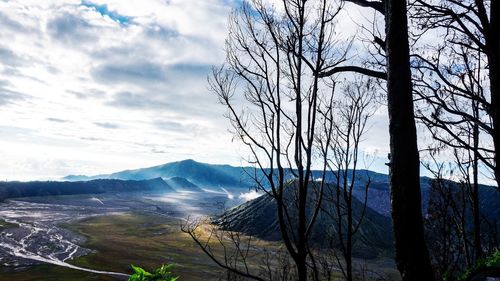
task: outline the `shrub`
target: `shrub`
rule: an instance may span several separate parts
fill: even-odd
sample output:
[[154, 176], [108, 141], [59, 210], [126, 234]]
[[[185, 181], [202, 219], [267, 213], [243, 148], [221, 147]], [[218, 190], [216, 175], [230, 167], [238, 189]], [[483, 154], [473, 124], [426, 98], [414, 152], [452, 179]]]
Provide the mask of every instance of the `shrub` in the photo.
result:
[[476, 265], [468, 269], [459, 276], [456, 280], [457, 281], [465, 281], [469, 279], [472, 275], [480, 270], [494, 268], [500, 268], [500, 248], [499, 250], [498, 248], [493, 251], [491, 255], [484, 259], [479, 260], [476, 264]]
[[166, 264], [162, 265], [156, 269], [152, 273], [148, 272], [142, 268], [137, 266], [131, 265], [132, 268], [134, 272], [129, 278], [128, 281], [175, 281], [179, 278], [177, 277], [173, 277], [171, 271], [172, 265], [164, 265]]

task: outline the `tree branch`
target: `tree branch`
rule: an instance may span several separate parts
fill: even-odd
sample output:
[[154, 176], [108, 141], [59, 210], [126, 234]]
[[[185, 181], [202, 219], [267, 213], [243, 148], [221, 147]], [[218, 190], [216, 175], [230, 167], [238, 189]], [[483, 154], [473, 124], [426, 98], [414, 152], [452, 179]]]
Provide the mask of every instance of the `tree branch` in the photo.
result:
[[380, 71], [372, 70], [357, 66], [339, 66], [320, 73], [317, 76], [321, 78], [326, 77], [333, 75], [337, 73], [346, 72], [354, 72], [366, 75], [372, 77], [380, 79], [387, 80], [387, 73]]
[[380, 1], [376, 1], [360, 0], [345, 0], [345, 1], [353, 3], [362, 7], [368, 7], [373, 9], [379, 12], [383, 15], [385, 15], [384, 0]]

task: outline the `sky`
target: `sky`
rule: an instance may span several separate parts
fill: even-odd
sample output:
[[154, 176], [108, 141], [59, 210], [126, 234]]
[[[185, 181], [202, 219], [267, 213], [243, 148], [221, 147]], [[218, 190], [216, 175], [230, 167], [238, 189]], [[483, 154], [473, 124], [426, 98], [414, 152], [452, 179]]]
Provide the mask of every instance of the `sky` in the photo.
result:
[[[224, 43], [227, 33], [227, 18], [237, 0], [94, 0], [90, 1], [56, 0], [0, 1], [0, 113], [0, 180], [56, 179], [69, 174], [98, 174], [156, 165], [189, 158], [203, 162], [242, 165], [242, 148], [228, 132], [229, 123], [223, 116], [225, 111], [213, 94], [208, 91], [207, 78], [212, 66], [224, 62]], [[384, 172], [383, 160], [388, 151], [386, 111], [375, 115], [367, 150], [383, 156], [375, 166]]]

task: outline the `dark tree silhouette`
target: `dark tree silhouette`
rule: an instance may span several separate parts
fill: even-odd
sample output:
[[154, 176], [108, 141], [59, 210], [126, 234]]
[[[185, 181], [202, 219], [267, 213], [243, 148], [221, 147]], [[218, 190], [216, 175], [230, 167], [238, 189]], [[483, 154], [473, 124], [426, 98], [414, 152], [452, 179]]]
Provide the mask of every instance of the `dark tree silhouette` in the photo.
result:
[[[470, 153], [465, 150], [453, 149], [455, 161], [447, 164], [441, 163], [435, 158], [436, 151], [432, 150], [431, 156], [432, 162], [424, 164], [428, 170], [432, 172], [434, 176], [429, 193], [429, 201], [426, 224], [428, 240], [432, 248], [431, 253], [432, 260], [435, 270], [436, 278], [441, 279], [445, 277], [454, 278], [465, 268], [474, 265], [477, 258], [476, 248], [477, 240], [482, 238], [476, 236], [476, 225], [480, 225], [481, 221], [476, 222], [474, 205], [478, 200], [474, 194], [478, 195], [476, 188], [478, 184], [472, 184], [470, 169], [474, 164], [473, 160], [464, 165], [464, 159], [471, 159]], [[449, 177], [458, 177], [459, 182], [449, 181]]]
[[421, 204], [420, 175], [420, 164], [414, 112], [412, 80], [410, 66], [409, 35], [407, 15], [407, 2], [399, 0], [370, 1], [366, 0], [345, 0], [366, 7], [370, 7], [384, 16], [386, 36], [385, 40], [374, 38], [374, 43], [383, 46], [386, 59], [386, 73], [355, 66], [343, 66], [330, 69], [321, 74], [325, 76], [346, 71], [353, 71], [379, 78], [387, 78], [387, 103], [389, 115], [390, 153], [389, 171], [391, 190], [392, 214], [394, 230], [397, 266], [404, 280], [434, 280], [434, 277], [425, 240]]
[[461, 154], [469, 154], [460, 165], [471, 168], [470, 187], [469, 191], [472, 204], [474, 222], [474, 251], [473, 260], [483, 256], [481, 237], [478, 175], [481, 163], [488, 170], [492, 171], [497, 183], [499, 182], [498, 150], [498, 126], [498, 94], [498, 38], [498, 9], [496, 1], [458, 1], [442, 0], [436, 1], [414, 0], [412, 17], [420, 28], [419, 33], [443, 33], [443, 39], [434, 46], [423, 48], [415, 57], [415, 79], [418, 97], [420, 101], [418, 118], [427, 126], [433, 137], [449, 150], [464, 150]]
[[[336, 235], [330, 239], [339, 246], [341, 255], [334, 255], [338, 266], [347, 281], [352, 281], [354, 277], [353, 260], [353, 251], [356, 241], [354, 237], [360, 228], [366, 210], [368, 197], [368, 189], [372, 180], [368, 176], [359, 171], [361, 149], [360, 145], [368, 130], [367, 123], [377, 108], [377, 91], [371, 78], [364, 81], [357, 80], [346, 84], [335, 104], [327, 103], [321, 114], [325, 125], [323, 129], [324, 134], [321, 143], [323, 155], [329, 151], [327, 158], [328, 168], [335, 177], [334, 187], [325, 191], [324, 201], [335, 208], [321, 210], [335, 222]], [[364, 185], [364, 199], [360, 217], [355, 221], [353, 215], [354, 188], [359, 188], [358, 181]]]
[[[435, 29], [445, 35], [446, 46], [462, 52], [467, 56], [476, 56], [475, 61], [484, 61], [483, 66], [488, 82], [480, 81], [485, 78], [476, 74], [477, 81], [484, 85], [489, 91], [482, 90], [481, 96], [476, 95], [475, 100], [491, 119], [486, 122], [479, 120], [473, 120], [491, 135], [494, 149], [487, 152], [493, 154], [491, 162], [486, 155], [480, 159], [494, 171], [495, 179], [500, 187], [500, 153], [496, 153], [500, 148], [500, 14], [500, 1], [470, 0], [459, 1], [453, 0], [413, 0], [412, 18], [416, 20], [421, 34]], [[450, 65], [443, 56], [443, 60], [425, 59], [427, 64], [440, 75], [441, 70]], [[463, 85], [457, 84], [455, 90], [457, 96], [464, 90]], [[461, 63], [466, 67], [470, 64], [465, 56]], [[445, 77], [438, 76], [446, 82], [453, 82]], [[465, 88], [469, 93], [471, 89]], [[472, 70], [478, 69], [477, 65]], [[452, 70], [457, 73], [457, 68]]]
[[[250, 153], [248, 161], [257, 168], [252, 175], [257, 188], [273, 198], [276, 205], [279, 226], [283, 242], [293, 262], [298, 280], [307, 280], [309, 276], [317, 280], [318, 271], [309, 242], [321, 206], [327, 163], [319, 160], [314, 163], [314, 154], [318, 147], [319, 103], [323, 100], [330, 100], [335, 91], [318, 76], [322, 69], [345, 59], [347, 44], [345, 48], [334, 40], [334, 20], [341, 8], [339, 3], [325, 0], [321, 1], [289, 0], [283, 1], [280, 12], [259, 0], [242, 3], [242, 8], [234, 13], [230, 20], [229, 36], [226, 44], [227, 64], [214, 72], [209, 81], [211, 88], [228, 111], [227, 115], [233, 128], [235, 137], [247, 147]], [[263, 279], [246, 268], [240, 269], [229, 263], [223, 261], [218, 264], [237, 274], [257, 280]], [[293, 203], [285, 196], [287, 188], [294, 188]], [[313, 164], [322, 170], [321, 174], [312, 174]]]
[[[258, 0], [243, 3], [243, 8], [232, 16], [227, 47], [227, 64], [221, 68], [216, 68], [209, 80], [211, 88], [228, 111], [227, 116], [231, 122], [235, 137], [248, 147], [250, 153], [249, 162], [256, 166], [256, 170], [249, 173], [258, 188], [272, 198], [277, 210], [277, 218], [283, 242], [289, 257], [293, 262], [292, 270], [288, 267], [291, 274], [285, 275], [292, 280], [318, 280], [331, 270], [331, 264], [322, 257], [327, 254], [313, 249], [311, 240], [316, 222], [321, 213], [342, 213], [334, 216], [339, 222], [339, 243], [342, 247], [345, 266], [342, 270], [348, 280], [353, 280], [352, 254], [354, 246], [353, 237], [359, 228], [363, 217], [353, 221], [353, 192], [357, 174], [359, 147], [366, 129], [367, 120], [373, 113], [373, 100], [376, 93], [372, 81], [364, 83], [347, 83], [341, 94], [337, 94], [335, 78], [325, 79], [323, 73], [346, 60], [350, 42], [336, 42], [334, 20], [342, 6], [336, 6], [334, 1], [282, 1], [282, 10], [277, 11]], [[217, 258], [207, 242], [202, 242], [196, 232], [198, 225], [194, 224], [183, 228], [217, 264], [231, 272], [255, 280], [271, 280], [283, 274], [267, 270], [264, 276], [246, 266], [247, 250], [238, 251], [233, 255]], [[333, 203], [324, 205], [327, 189]], [[320, 173], [312, 173], [312, 166], [320, 168]], [[337, 206], [336, 210], [332, 209], [324, 210], [323, 206]], [[337, 179], [326, 177], [327, 173], [337, 175]], [[335, 189], [327, 181], [335, 181]], [[364, 209], [368, 199], [365, 193]]]
[[[427, 127], [436, 143], [432, 153], [439, 152], [450, 156], [454, 155], [460, 171], [464, 171], [462, 179], [466, 182], [471, 200], [474, 217], [474, 240], [475, 258], [482, 257], [480, 226], [479, 186], [479, 166], [480, 162], [490, 169], [494, 170], [492, 141], [491, 136], [492, 128], [486, 113], [487, 103], [484, 93], [481, 74], [484, 70], [480, 61], [481, 54], [471, 53], [468, 48], [446, 44], [434, 50], [431, 60], [416, 54], [414, 78], [418, 100], [417, 118]], [[446, 64], [442, 61], [441, 56], [446, 57]], [[456, 157], [461, 154], [464, 157]]]
[[407, 9], [406, 1], [396, 0], [385, 0], [386, 40], [388, 109], [389, 113], [390, 149], [390, 176], [392, 207], [392, 215], [394, 227], [396, 254], [396, 261], [403, 280], [434, 280], [434, 277], [424, 236], [424, 232], [421, 205], [420, 176], [419, 166], [420, 164], [415, 123], [412, 90], [408, 36]]

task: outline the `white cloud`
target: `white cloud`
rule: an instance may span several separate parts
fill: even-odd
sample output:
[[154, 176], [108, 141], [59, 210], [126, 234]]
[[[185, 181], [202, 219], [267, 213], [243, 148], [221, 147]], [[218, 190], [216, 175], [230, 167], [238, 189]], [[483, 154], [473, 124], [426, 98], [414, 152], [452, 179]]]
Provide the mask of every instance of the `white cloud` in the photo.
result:
[[[211, 66], [224, 61], [224, 41], [227, 34], [227, 20], [230, 10], [238, 4], [238, 0], [51, 0], [13, 0], [0, 3], [0, 87], [0, 179], [56, 178], [69, 174], [94, 174], [147, 166], [188, 158], [209, 162], [241, 164], [239, 154], [246, 155], [239, 144], [233, 143], [227, 131], [229, 124], [223, 117], [224, 109], [207, 89], [206, 78]], [[380, 116], [381, 122], [374, 126], [376, 141], [366, 145], [370, 151], [386, 151], [387, 136], [379, 132], [386, 132], [386, 121]], [[363, 10], [351, 10], [339, 24], [340, 30], [347, 34], [359, 28], [352, 25], [352, 18], [361, 17]]]
[[227, 126], [216, 98], [207, 91], [205, 84], [210, 65], [221, 63], [224, 58], [223, 49], [227, 17], [231, 7], [227, 1], [99, 1], [23, 1], [0, 2], [0, 22], [4, 27], [0, 32], [0, 153], [2, 160], [0, 167], [0, 178], [11, 179], [56, 178], [71, 173], [92, 174], [146, 166], [190, 157], [209, 162], [238, 162], [230, 137], [226, 134]]
[[263, 195], [263, 193], [260, 193], [254, 190], [244, 193], [240, 193], [238, 197], [240, 199], [244, 200], [246, 202], [257, 198]]

